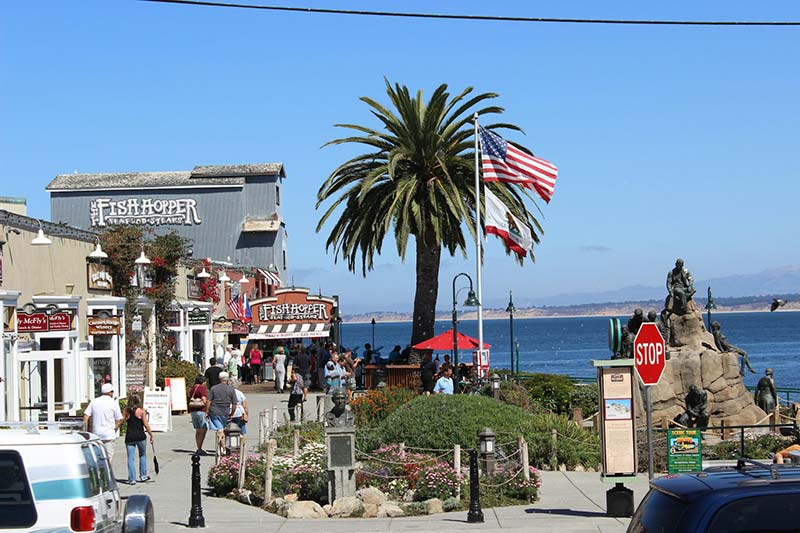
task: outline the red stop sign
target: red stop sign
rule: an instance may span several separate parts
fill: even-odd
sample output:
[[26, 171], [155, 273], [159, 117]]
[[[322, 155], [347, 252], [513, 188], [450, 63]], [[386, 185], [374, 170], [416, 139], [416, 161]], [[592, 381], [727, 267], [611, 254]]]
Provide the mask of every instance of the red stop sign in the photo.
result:
[[665, 368], [665, 345], [664, 340], [655, 323], [642, 323], [633, 343], [633, 350], [634, 364], [637, 372], [641, 380], [644, 385], [656, 385], [660, 379]]

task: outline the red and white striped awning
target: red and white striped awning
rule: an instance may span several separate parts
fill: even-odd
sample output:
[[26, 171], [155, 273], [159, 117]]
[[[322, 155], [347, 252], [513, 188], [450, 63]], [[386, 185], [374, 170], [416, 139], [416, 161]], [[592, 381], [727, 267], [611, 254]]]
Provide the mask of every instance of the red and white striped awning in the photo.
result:
[[302, 324], [281, 324], [261, 325], [256, 332], [252, 333], [247, 337], [250, 339], [276, 339], [299, 338], [314, 338], [327, 337], [330, 335], [331, 323], [304, 323]]
[[274, 285], [280, 287], [282, 284], [280, 277], [278, 275], [267, 270], [257, 269], [261, 274], [267, 281], [269, 285]]

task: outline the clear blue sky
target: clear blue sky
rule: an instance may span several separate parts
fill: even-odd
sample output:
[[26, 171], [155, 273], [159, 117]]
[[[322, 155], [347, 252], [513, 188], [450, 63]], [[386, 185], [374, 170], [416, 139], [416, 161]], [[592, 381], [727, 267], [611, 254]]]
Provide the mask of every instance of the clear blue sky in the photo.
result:
[[[360, 152], [350, 147], [319, 148], [341, 133], [332, 124], [346, 122], [376, 125], [358, 97], [366, 95], [385, 101], [383, 77], [429, 92], [444, 81], [456, 91], [466, 86], [499, 93], [506, 119], [523, 127], [527, 134], [510, 136], [561, 167], [552, 204], [541, 204], [544, 236], [535, 261], [519, 268], [493, 236], [487, 242], [483, 303], [504, 306], [511, 288], [519, 305], [535, 305], [538, 297], [567, 292], [608, 290], [631, 284], [660, 285], [678, 255], [699, 280], [800, 263], [797, 232], [800, 228], [798, 134], [800, 122], [800, 28], [640, 27], [418, 20], [282, 13], [117, 1], [41, 1], [0, 3], [0, 122], [1, 194], [27, 197], [30, 215], [48, 218], [50, 200], [43, 187], [58, 173], [181, 170], [197, 165], [283, 161], [288, 177], [284, 188], [290, 274], [298, 284], [341, 295], [344, 312], [411, 308], [414, 287], [413, 248], [403, 266], [390, 240], [367, 278], [349, 273], [324, 252], [325, 233], [316, 235], [315, 191], [337, 164]], [[532, 2], [283, 0], [283, 5], [502, 15], [601, 18], [800, 20], [800, 5], [795, 2]], [[449, 309], [453, 274], [474, 271], [473, 249], [468, 259], [445, 257], [441, 269], [439, 309]]]

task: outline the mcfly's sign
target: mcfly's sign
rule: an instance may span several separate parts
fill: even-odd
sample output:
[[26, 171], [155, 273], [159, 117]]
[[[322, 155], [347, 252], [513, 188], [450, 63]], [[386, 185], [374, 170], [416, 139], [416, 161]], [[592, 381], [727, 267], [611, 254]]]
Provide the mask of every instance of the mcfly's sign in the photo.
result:
[[118, 200], [109, 198], [98, 198], [90, 202], [90, 218], [92, 227], [103, 227], [110, 225], [198, 225], [202, 222], [197, 212], [197, 200], [187, 198], [176, 199], [132, 198]]

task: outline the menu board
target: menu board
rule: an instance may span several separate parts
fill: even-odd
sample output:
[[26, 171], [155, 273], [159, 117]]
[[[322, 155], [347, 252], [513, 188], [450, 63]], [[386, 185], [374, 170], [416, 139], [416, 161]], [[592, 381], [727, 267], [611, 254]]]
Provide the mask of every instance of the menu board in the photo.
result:
[[635, 424], [633, 396], [633, 366], [628, 366], [598, 367], [598, 378], [600, 385], [600, 405], [602, 428], [601, 434], [602, 448], [602, 471], [604, 476], [627, 475], [634, 475], [636, 471], [636, 457]]
[[169, 377], [165, 379], [165, 388], [170, 391], [171, 397], [171, 407], [172, 411], [188, 411], [185, 378], [181, 377], [175, 377], [169, 378]]
[[143, 406], [148, 415], [149, 424], [153, 432], [164, 432], [171, 431], [171, 393], [169, 389], [161, 390], [153, 390], [146, 388], [144, 394]]

